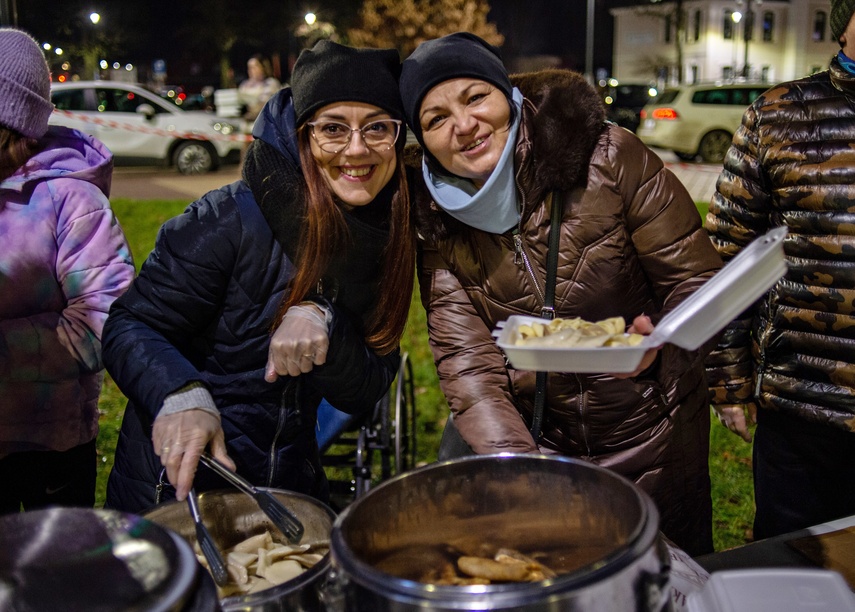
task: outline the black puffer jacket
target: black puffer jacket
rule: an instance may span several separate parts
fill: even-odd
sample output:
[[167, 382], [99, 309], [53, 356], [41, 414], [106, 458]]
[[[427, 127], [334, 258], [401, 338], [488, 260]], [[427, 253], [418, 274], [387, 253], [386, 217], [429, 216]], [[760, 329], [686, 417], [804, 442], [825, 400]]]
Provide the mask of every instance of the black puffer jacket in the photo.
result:
[[542, 439], [537, 444], [529, 433], [535, 387], [535, 373], [511, 368], [490, 333], [498, 323], [515, 314], [540, 316], [550, 229], [549, 193], [561, 189], [567, 197], [560, 232], [556, 316], [595, 320], [621, 315], [628, 322], [644, 312], [656, 321], [687, 298], [722, 266], [712, 247], [690, 196], [661, 160], [631, 133], [605, 121], [600, 99], [580, 75], [566, 71], [545, 71], [512, 78], [525, 97], [515, 159], [517, 186], [524, 206], [519, 227], [500, 236], [460, 225], [428, 200], [418, 200], [423, 239], [419, 286], [428, 316], [431, 343], [442, 386], [461, 434], [477, 453], [539, 451], [589, 459], [636, 481], [659, 504], [665, 534], [692, 554], [711, 551], [709, 479], [707, 464], [709, 411], [702, 359], [715, 342], [693, 353], [666, 344], [653, 368], [633, 380], [619, 380], [604, 374], [551, 373], [549, 377]]
[[727, 157], [705, 222], [715, 245], [724, 258], [731, 258], [744, 246], [773, 227], [786, 226], [789, 233], [783, 245], [790, 270], [768, 294], [731, 326], [719, 347], [708, 359], [708, 374], [713, 404], [735, 404], [758, 400], [761, 408], [777, 410], [804, 419], [855, 433], [855, 230], [855, 155], [852, 144], [855, 137], [855, 77], [845, 72], [834, 58], [828, 71], [770, 88], [747, 109]]
[[[160, 495], [161, 465], [152, 448], [150, 428], [167, 395], [197, 381], [209, 389], [220, 412], [228, 450], [241, 474], [256, 485], [288, 489], [326, 499], [327, 487], [315, 440], [316, 408], [322, 396], [338, 409], [351, 413], [371, 408], [386, 392], [394, 377], [399, 359], [397, 352], [381, 358], [363, 344], [362, 319], [376, 303], [380, 256], [389, 236], [386, 228], [349, 217], [350, 234], [359, 243], [359, 252], [348, 258], [346, 245], [333, 259], [337, 273], [323, 285], [338, 288], [335, 303], [321, 295], [314, 298], [333, 307], [327, 363], [298, 378], [282, 377], [272, 385], [263, 379], [272, 322], [294, 270], [293, 253], [300, 233], [303, 202], [303, 182], [292, 137], [294, 132], [289, 90], [282, 90], [266, 107], [256, 127], [264, 134], [250, 148], [244, 172], [245, 179], [204, 195], [181, 215], [163, 224], [153, 251], [130, 290], [114, 304], [104, 330], [104, 362], [129, 401], [108, 486], [107, 506], [136, 513], [172, 496], [171, 486]], [[228, 486], [207, 470], [200, 467], [195, 483], [198, 490]]]

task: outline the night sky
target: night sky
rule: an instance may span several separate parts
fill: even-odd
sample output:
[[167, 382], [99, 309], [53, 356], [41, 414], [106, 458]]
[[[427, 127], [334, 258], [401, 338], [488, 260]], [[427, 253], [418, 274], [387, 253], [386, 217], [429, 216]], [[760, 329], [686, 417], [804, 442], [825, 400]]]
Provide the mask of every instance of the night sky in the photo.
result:
[[[187, 83], [191, 87], [216, 78], [219, 68], [209, 40], [217, 34], [200, 26], [201, 20], [213, 13], [240, 20], [259, 16], [263, 25], [236, 42], [229, 56], [239, 77], [246, 59], [255, 52], [289, 54], [299, 52], [299, 44], [290, 35], [290, 31], [310, 9], [327, 20], [345, 27], [351, 23], [361, 3], [355, 0], [254, 0], [250, 2], [231, 0], [65, 0], [12, 0], [17, 6], [18, 26], [28, 30], [40, 40], [58, 40], [79, 37], [85, 15], [94, 8], [102, 13], [104, 32], [116, 38], [121, 57], [110, 58], [139, 65], [143, 74], [155, 59], [166, 59], [170, 83]], [[501, 53], [510, 67], [519, 56], [549, 55], [558, 57], [561, 66], [581, 71], [585, 70], [586, 26], [588, 0], [490, 0], [490, 19], [506, 38]], [[640, 3], [645, 0], [595, 0], [594, 68], [611, 69], [613, 19], [608, 12], [609, 7]], [[246, 10], [254, 10], [249, 17]]]

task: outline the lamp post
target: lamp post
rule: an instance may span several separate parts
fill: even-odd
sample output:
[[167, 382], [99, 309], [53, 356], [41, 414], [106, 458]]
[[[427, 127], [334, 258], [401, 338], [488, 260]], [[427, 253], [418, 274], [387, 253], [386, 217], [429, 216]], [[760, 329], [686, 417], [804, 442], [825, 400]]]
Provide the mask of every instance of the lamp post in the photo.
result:
[[82, 52], [84, 63], [84, 74], [96, 80], [99, 78], [100, 74], [97, 67], [97, 61], [100, 49], [100, 45], [91, 43], [90, 36], [90, 28], [94, 29], [101, 22], [102, 18], [101, 14], [96, 11], [90, 11], [86, 18], [82, 24]]
[[763, 0], [737, 0], [738, 5], [745, 3], [745, 11], [744, 15], [735, 11], [734, 16], [738, 14], [745, 19], [743, 21], [742, 35], [744, 46], [743, 64], [741, 74], [743, 78], [748, 79], [750, 75], [749, 50], [750, 41], [752, 40], [755, 20], [752, 8], [752, 4], [761, 4]]

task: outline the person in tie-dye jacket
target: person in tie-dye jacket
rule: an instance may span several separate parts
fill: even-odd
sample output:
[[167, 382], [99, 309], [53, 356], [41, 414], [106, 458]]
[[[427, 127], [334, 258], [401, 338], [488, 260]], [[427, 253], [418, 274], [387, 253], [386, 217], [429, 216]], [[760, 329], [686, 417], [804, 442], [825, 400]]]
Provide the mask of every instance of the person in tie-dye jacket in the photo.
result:
[[0, 514], [55, 505], [93, 507], [95, 500], [98, 401], [103, 378], [100, 337], [111, 303], [128, 288], [135, 275], [130, 249], [108, 201], [113, 157], [102, 143], [77, 131], [47, 125], [51, 113], [49, 69], [35, 39], [18, 29], [0, 29], [0, 255]]

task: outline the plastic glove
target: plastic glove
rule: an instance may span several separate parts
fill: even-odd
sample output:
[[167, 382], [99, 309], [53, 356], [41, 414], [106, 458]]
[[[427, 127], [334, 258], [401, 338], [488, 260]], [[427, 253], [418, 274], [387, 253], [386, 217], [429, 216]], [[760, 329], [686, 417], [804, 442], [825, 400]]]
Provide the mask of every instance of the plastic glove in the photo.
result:
[[[653, 364], [657, 357], [661, 347], [655, 347], [646, 351], [639, 365], [636, 370], [630, 373], [615, 373], [611, 374], [612, 377], [620, 379], [632, 378], [639, 375]], [[631, 325], [626, 330], [627, 333], [635, 333], [647, 336], [653, 332], [654, 326], [650, 318], [643, 314], [636, 317]]]
[[748, 423], [756, 424], [756, 406], [753, 402], [746, 404], [713, 405], [713, 409], [720, 422], [731, 431], [741, 437], [747, 442], [751, 442], [752, 436], [748, 428]]
[[328, 328], [324, 312], [314, 303], [301, 303], [288, 309], [270, 341], [265, 377], [266, 382], [274, 382], [281, 376], [296, 376], [311, 371], [314, 366], [324, 364], [329, 346]]
[[213, 456], [231, 469], [235, 470], [235, 465], [227, 453], [224, 436], [219, 417], [200, 409], [190, 409], [156, 418], [153, 425], [152, 438], [155, 453], [160, 459], [167, 472], [167, 478], [176, 489], [176, 499], [184, 500], [193, 484], [195, 474], [201, 454], [208, 446]]

